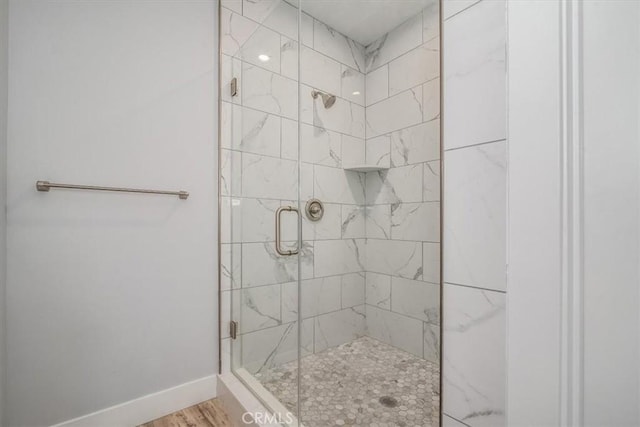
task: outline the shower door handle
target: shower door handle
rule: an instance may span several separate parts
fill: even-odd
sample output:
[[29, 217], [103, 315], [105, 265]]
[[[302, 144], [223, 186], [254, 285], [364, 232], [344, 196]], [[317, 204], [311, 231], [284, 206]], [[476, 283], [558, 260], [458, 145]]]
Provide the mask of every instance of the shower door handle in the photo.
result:
[[294, 250], [285, 250], [281, 248], [281, 216], [283, 212], [294, 212], [299, 215], [298, 209], [292, 206], [283, 206], [278, 208], [276, 212], [275, 225], [275, 232], [276, 238], [275, 244], [276, 250], [279, 255], [288, 256], [295, 255], [299, 253], [299, 247]]

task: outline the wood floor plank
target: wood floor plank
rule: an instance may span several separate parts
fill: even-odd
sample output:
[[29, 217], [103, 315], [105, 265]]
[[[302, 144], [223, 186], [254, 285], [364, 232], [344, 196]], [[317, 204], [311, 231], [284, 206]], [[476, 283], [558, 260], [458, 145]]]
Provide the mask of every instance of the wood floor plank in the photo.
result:
[[233, 427], [229, 418], [217, 399], [212, 399], [163, 417], [143, 424], [138, 427]]

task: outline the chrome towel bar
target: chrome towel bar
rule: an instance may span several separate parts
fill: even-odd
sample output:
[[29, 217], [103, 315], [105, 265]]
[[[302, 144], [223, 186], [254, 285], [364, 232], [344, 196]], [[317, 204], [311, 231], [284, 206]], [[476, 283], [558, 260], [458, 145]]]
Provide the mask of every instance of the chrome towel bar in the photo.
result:
[[143, 193], [148, 194], [157, 194], [177, 196], [184, 201], [189, 197], [189, 193], [185, 191], [165, 191], [157, 190], [137, 189], [127, 188], [109, 187], [95, 186], [51, 183], [48, 181], [36, 181], [36, 187], [38, 191], [49, 192], [51, 188], [75, 189], [84, 190], [110, 191], [117, 192]]

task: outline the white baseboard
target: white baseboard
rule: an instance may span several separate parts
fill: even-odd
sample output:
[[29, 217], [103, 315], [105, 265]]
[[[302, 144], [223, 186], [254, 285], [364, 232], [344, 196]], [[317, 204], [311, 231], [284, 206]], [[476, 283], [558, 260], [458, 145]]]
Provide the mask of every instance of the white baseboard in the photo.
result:
[[127, 427], [136, 426], [212, 398], [216, 397], [217, 383], [217, 375], [212, 375], [145, 396], [80, 417], [57, 424], [52, 427]]

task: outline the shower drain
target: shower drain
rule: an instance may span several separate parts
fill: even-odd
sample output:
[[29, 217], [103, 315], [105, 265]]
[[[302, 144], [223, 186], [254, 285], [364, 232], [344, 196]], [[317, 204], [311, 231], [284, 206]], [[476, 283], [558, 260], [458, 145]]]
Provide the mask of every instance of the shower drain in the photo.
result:
[[379, 401], [383, 406], [391, 408], [395, 407], [399, 404], [398, 403], [397, 399], [394, 398], [389, 396], [384, 396], [379, 399]]

